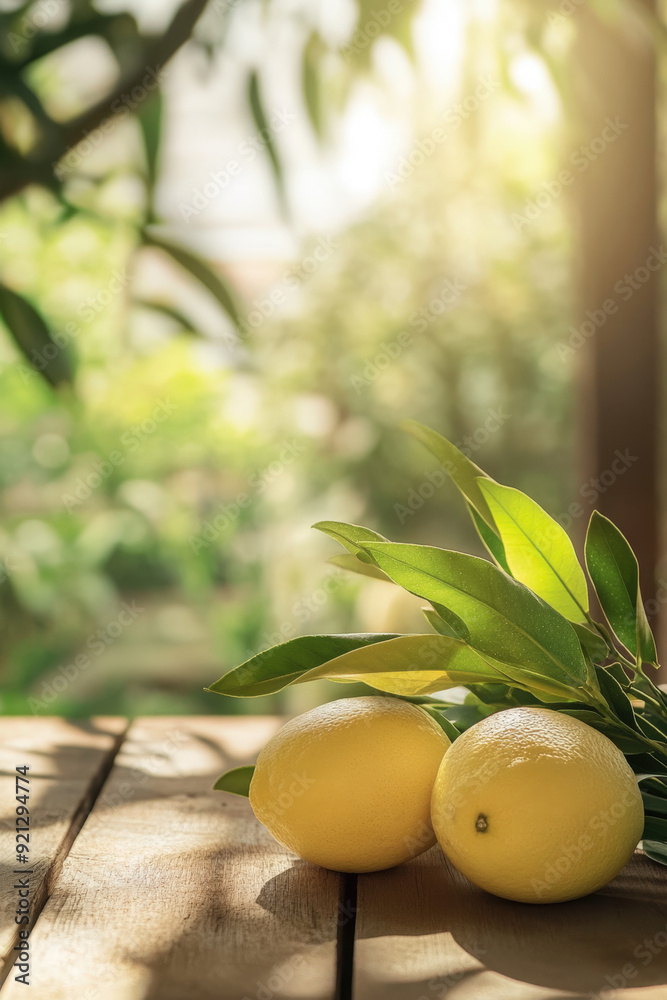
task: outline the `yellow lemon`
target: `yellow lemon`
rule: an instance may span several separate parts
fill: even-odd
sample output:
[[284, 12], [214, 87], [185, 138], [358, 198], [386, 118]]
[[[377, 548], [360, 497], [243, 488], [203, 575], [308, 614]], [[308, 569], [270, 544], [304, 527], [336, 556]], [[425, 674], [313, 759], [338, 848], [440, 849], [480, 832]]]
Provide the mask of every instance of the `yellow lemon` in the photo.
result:
[[257, 817], [277, 840], [301, 857], [329, 869], [347, 872], [366, 872], [388, 868], [415, 857], [436, 842], [430, 820], [430, 798], [438, 768], [450, 741], [433, 719], [420, 708], [400, 700], [383, 697], [362, 697], [333, 701], [291, 720], [270, 740], [259, 755], [249, 791], [250, 802]]
[[464, 875], [480, 887], [499, 896], [524, 902], [557, 902], [577, 898], [599, 889], [620, 871], [632, 855], [643, 831], [643, 805], [636, 778], [621, 751], [606, 737], [581, 721], [548, 709], [527, 707], [503, 711], [481, 721], [458, 738], [444, 757], [432, 794], [432, 822], [443, 852]]

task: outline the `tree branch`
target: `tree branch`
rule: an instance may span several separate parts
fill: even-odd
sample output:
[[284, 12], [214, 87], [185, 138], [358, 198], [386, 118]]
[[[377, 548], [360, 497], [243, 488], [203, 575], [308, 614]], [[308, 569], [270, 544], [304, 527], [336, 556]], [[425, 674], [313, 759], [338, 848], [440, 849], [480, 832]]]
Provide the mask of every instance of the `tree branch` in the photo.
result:
[[60, 127], [54, 140], [44, 147], [39, 161], [26, 160], [20, 173], [13, 172], [0, 178], [0, 202], [17, 194], [31, 183], [45, 184], [47, 175], [52, 174], [52, 164], [59, 161], [91, 131], [98, 127], [105, 119], [114, 117], [123, 107], [123, 98], [136, 87], [140, 87], [152, 70], [154, 76], [190, 37], [195, 25], [205, 8], [208, 0], [187, 0], [177, 11], [164, 34], [146, 44], [140, 64], [122, 76], [113, 92], [81, 115]]

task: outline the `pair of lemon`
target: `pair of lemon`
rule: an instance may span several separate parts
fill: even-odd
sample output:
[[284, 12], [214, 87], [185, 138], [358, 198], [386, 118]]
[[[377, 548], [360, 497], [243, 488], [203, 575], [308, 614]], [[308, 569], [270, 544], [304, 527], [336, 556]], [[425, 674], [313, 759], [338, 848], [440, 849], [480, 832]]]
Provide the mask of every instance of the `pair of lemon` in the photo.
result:
[[438, 842], [451, 862], [475, 884], [501, 897], [526, 902], [557, 902], [578, 897], [597, 890], [617, 874], [632, 855], [643, 829], [643, 806], [637, 780], [621, 751], [606, 737], [580, 721], [547, 709], [527, 707], [498, 712], [473, 726], [452, 743], [430, 715], [415, 705], [391, 698], [365, 697], [333, 701], [288, 722], [261, 751], [250, 787], [250, 802], [257, 817], [278, 841], [303, 858], [332, 870], [361, 873], [384, 869], [408, 861]]

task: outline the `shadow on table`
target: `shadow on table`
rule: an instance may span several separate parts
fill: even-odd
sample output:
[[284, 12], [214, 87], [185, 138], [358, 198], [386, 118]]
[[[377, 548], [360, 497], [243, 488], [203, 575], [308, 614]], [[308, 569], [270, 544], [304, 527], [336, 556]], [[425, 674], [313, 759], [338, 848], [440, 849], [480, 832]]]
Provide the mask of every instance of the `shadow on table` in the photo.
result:
[[[535, 906], [502, 900], [474, 887], [448, 864], [436, 847], [415, 862], [387, 871], [359, 877], [355, 964], [358, 984], [366, 997], [440, 996], [433, 983], [440, 975], [448, 996], [456, 996], [457, 987], [485, 970], [525, 983], [566, 993], [569, 999], [605, 996], [609, 990], [667, 984], [667, 901], [653, 862], [638, 854], [617, 879], [599, 893], [568, 903]], [[289, 900], [296, 893], [305, 898], [312, 887], [309, 865], [300, 862], [266, 882], [257, 901], [280, 920], [294, 919]], [[361, 940], [391, 938], [379, 952], [358, 947]], [[475, 961], [473, 965], [463, 952], [456, 971], [451, 970], [457, 959], [451, 938]], [[415, 947], [414, 937], [429, 937], [425, 947]], [[350, 919], [341, 900], [338, 921]], [[397, 969], [397, 986], [392, 986], [391, 963]], [[410, 982], [405, 981], [405, 970], [416, 968]], [[372, 983], [374, 967], [378, 973], [378, 983]], [[438, 967], [438, 950], [442, 952], [442, 967]], [[423, 954], [423, 971], [418, 967]], [[473, 996], [462, 988], [462, 995]]]

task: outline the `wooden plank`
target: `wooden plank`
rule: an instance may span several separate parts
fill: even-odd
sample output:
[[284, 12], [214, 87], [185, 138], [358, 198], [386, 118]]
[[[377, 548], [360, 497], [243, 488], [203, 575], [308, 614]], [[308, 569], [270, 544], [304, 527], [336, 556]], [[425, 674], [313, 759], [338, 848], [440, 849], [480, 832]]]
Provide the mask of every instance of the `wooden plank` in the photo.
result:
[[447, 862], [437, 846], [415, 861], [387, 872], [359, 877], [355, 956], [355, 1000], [501, 1000], [564, 1000], [565, 996], [603, 1000], [664, 1000], [667, 991], [667, 871], [639, 854], [604, 891], [571, 903], [537, 906], [500, 900], [473, 887]]
[[[226, 767], [248, 762], [278, 725], [278, 720], [227, 718], [151, 718], [133, 723], [109, 778], [75, 844], [31, 938], [33, 994], [41, 1000], [214, 1000], [263, 1000], [295, 998], [332, 998], [334, 989], [339, 876], [300, 862], [278, 845], [254, 819], [247, 800], [212, 791], [213, 781]], [[23, 997], [22, 987], [9, 978], [0, 993], [2, 1000]]]
[[[29, 871], [31, 914], [33, 918], [38, 914], [72, 844], [106, 775], [127, 725], [126, 719], [100, 718], [89, 721], [71, 721], [54, 718], [4, 717], [0, 723], [0, 909], [0, 983], [13, 963], [15, 956], [13, 952], [19, 926], [14, 922], [18, 897], [14, 870]], [[30, 825], [29, 864], [21, 865], [16, 859], [16, 766], [28, 765]]]

